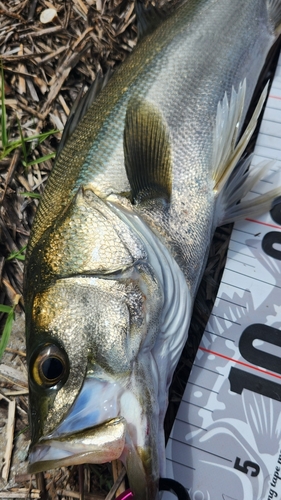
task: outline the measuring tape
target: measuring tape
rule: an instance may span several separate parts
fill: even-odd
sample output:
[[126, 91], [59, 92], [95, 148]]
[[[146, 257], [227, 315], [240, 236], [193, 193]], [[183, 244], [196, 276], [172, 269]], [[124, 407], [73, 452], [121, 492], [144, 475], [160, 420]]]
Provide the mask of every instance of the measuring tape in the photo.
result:
[[[229, 245], [227, 261], [216, 301], [196, 356], [193, 366], [166, 449], [167, 463], [167, 476], [180, 482], [189, 492], [191, 500], [262, 500], [281, 499], [281, 203], [270, 212], [254, 220], [249, 219], [235, 224]], [[281, 184], [281, 60], [280, 56], [257, 141], [252, 162], [255, 165], [264, 160], [276, 160], [267, 178], [259, 183], [249, 197], [264, 193]], [[174, 500], [174, 496], [169, 493], [164, 493], [161, 500]]]

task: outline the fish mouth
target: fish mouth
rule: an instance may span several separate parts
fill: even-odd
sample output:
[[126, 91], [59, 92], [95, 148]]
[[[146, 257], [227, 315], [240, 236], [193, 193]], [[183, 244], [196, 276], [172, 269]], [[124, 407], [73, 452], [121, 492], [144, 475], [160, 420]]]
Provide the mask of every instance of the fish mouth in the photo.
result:
[[[30, 447], [28, 473], [35, 473], [59, 467], [89, 463], [99, 464], [118, 459], [122, 461], [127, 470], [130, 486], [136, 495], [140, 492], [139, 498], [143, 500], [143, 489], [149, 487], [151, 491], [155, 490], [158, 462], [155, 443], [157, 432], [149, 412], [146, 412], [133, 390], [128, 385], [99, 379], [88, 376], [85, 380], [80, 392], [65, 418], [55, 428], [32, 443]], [[153, 426], [152, 437], [148, 435], [147, 430]]]
[[[31, 473], [38, 472], [58, 467], [88, 463], [105, 463], [120, 458], [126, 448], [126, 442], [132, 422], [136, 422], [136, 414], [130, 414], [129, 408], [136, 408], [137, 402], [132, 393], [122, 387], [117, 383], [112, 383], [92, 377], [87, 377], [75, 402], [63, 421], [48, 434], [43, 436], [36, 442], [31, 444], [29, 456], [29, 464], [28, 469]], [[138, 421], [138, 428], [141, 422]]]
[[124, 450], [126, 433], [126, 420], [122, 417], [118, 417], [100, 425], [89, 428], [83, 431], [77, 432], [57, 438], [42, 438], [39, 443], [33, 446], [29, 455], [29, 461], [28, 472], [33, 473], [64, 466], [76, 465], [86, 463], [93, 463], [98, 464], [108, 462], [112, 460], [118, 459]]

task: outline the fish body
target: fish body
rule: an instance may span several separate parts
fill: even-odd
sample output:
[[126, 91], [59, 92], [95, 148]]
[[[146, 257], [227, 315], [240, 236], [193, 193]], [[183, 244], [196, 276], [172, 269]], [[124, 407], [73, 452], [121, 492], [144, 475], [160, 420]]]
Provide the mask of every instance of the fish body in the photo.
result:
[[[167, 404], [167, 393], [174, 370], [187, 337], [194, 298], [202, 275], [214, 229], [220, 224], [243, 216], [247, 210], [260, 210], [256, 202], [238, 203], [261, 174], [243, 175], [248, 163], [244, 163], [229, 181], [252, 133], [265, 96], [262, 96], [245, 134], [237, 140], [259, 75], [268, 52], [280, 31], [281, 0], [188, 0], [153, 29], [144, 17], [142, 39], [132, 54], [118, 69], [78, 123], [58, 155], [35, 219], [27, 254], [25, 280], [26, 327], [30, 393], [30, 416], [32, 439], [30, 458], [32, 472], [58, 466], [89, 462], [100, 463], [120, 457], [127, 469], [130, 485], [138, 500], [151, 500], [157, 496], [158, 480], [165, 472], [163, 421]], [[259, 205], [268, 209], [277, 191], [261, 198]]]

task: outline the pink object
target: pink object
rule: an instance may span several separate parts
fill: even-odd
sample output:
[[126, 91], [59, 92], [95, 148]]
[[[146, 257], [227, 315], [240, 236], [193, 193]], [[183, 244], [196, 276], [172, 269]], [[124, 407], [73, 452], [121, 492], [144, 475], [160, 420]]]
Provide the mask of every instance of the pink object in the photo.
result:
[[127, 490], [116, 498], [116, 500], [133, 500], [134, 498], [133, 492], [129, 489]]

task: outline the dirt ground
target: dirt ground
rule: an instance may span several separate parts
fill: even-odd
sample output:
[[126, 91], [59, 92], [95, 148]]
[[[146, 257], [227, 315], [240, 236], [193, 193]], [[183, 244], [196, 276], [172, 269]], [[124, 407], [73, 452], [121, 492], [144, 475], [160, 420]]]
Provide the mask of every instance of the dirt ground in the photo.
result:
[[[22, 298], [23, 262], [22, 258], [38, 203], [53, 165], [53, 158], [71, 107], [81, 88], [86, 90], [99, 74], [103, 74], [122, 62], [136, 44], [137, 32], [133, 0], [10, 0], [0, 2], [0, 54], [4, 78], [4, 94], [3, 101], [7, 116], [4, 122], [2, 107], [0, 162], [0, 303], [14, 308], [15, 316], [12, 332], [7, 348], [0, 362], [0, 455], [2, 462], [0, 485], [0, 498], [37, 498], [57, 500], [75, 498], [98, 500], [114, 498], [119, 470], [110, 465], [63, 468], [34, 476], [27, 473], [27, 456], [29, 443], [27, 370], [25, 361], [24, 306]], [[198, 295], [189, 340], [175, 374], [170, 395], [170, 403], [164, 428], [168, 437], [182, 395], [195, 353], [213, 304], [225, 262], [231, 226], [217, 230], [211, 249], [206, 271]], [[263, 80], [267, 79], [274, 67], [274, 54], [264, 73]], [[51, 131], [56, 130], [42, 142], [33, 136]], [[3, 333], [8, 314], [0, 313], [1, 328]], [[22, 146], [21, 142], [28, 137], [32, 138]], [[3, 127], [8, 133], [3, 135]]]

